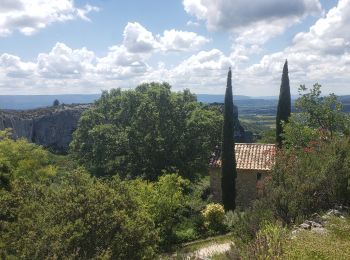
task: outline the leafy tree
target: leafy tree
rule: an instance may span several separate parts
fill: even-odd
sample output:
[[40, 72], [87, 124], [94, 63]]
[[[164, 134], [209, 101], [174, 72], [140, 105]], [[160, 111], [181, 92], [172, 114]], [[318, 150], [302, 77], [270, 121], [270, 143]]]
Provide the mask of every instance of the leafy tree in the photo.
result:
[[73, 156], [77, 160], [93, 173], [99, 176], [118, 174], [129, 177], [135, 177], [140, 176], [154, 181], [163, 171], [170, 172], [178, 172], [184, 177], [193, 179], [198, 174], [205, 174], [207, 170], [207, 162], [211, 149], [219, 142], [222, 119], [217, 111], [205, 107], [196, 101], [196, 97], [187, 90], [177, 93], [172, 92], [169, 83], [151, 83], [139, 85], [135, 90], [122, 91], [118, 89], [114, 89], [108, 92], [103, 92], [101, 98], [97, 100], [93, 108], [83, 113], [71, 144], [71, 152]]
[[166, 174], [160, 177], [156, 182], [146, 182], [140, 179], [130, 181], [130, 186], [133, 191], [133, 197], [139, 199], [149, 212], [153, 219], [160, 236], [160, 244], [161, 248], [168, 248], [175, 243], [178, 242], [175, 231], [177, 226], [182, 219], [185, 210], [187, 197], [186, 194], [189, 187], [189, 181], [184, 179], [176, 174]]
[[282, 78], [281, 82], [279, 100], [277, 109], [276, 122], [276, 142], [280, 148], [281, 146], [282, 148], [283, 135], [282, 137], [283, 131], [283, 127], [282, 122], [288, 122], [288, 118], [290, 117], [291, 113], [291, 99], [290, 88], [288, 72], [288, 63], [286, 59], [285, 65], [284, 63]]
[[55, 99], [53, 103], [53, 106], [56, 107], [60, 105], [60, 103], [58, 99]]
[[42, 148], [23, 139], [11, 140], [11, 130], [6, 130], [4, 131], [0, 131], [0, 188], [10, 188], [12, 181], [19, 178], [29, 180], [37, 181], [45, 179], [56, 174], [58, 169], [50, 163], [55, 159], [51, 154]]
[[228, 73], [227, 84], [225, 96], [224, 113], [223, 137], [222, 146], [222, 178], [221, 182], [222, 190], [222, 199], [224, 207], [226, 211], [235, 209], [235, 204], [236, 192], [235, 183], [237, 174], [236, 170], [236, 166], [234, 146], [234, 119], [233, 106], [232, 83], [232, 73], [230, 68]]
[[342, 105], [334, 94], [331, 94], [327, 96], [322, 96], [321, 89], [321, 85], [316, 84], [309, 90], [303, 85], [300, 86], [299, 91], [300, 96], [296, 102], [296, 106], [299, 112], [292, 114], [288, 123], [284, 123], [284, 145], [288, 148], [300, 148], [307, 147], [313, 142], [317, 142], [331, 140], [336, 136], [344, 135], [349, 136], [350, 122], [349, 117], [346, 113], [342, 112]]
[[321, 96], [321, 85], [315, 83], [308, 93], [305, 93], [309, 90], [302, 84], [299, 89], [300, 97], [296, 102], [296, 106], [301, 112], [305, 122], [307, 122], [308, 126], [323, 131], [328, 137], [332, 138], [335, 132], [339, 132], [343, 133], [348, 134], [349, 130], [349, 118], [342, 111], [343, 108], [342, 103], [337, 100], [337, 96], [335, 94], [331, 94], [328, 96]]
[[154, 259], [159, 239], [157, 230], [152, 217], [141, 202], [134, 198], [128, 183], [123, 182], [116, 178], [104, 181], [92, 177], [81, 169], [79, 169], [69, 174], [65, 174], [46, 182], [37, 182], [14, 180], [11, 193], [0, 189], [0, 258], [9, 259], [16, 257], [23, 259]]

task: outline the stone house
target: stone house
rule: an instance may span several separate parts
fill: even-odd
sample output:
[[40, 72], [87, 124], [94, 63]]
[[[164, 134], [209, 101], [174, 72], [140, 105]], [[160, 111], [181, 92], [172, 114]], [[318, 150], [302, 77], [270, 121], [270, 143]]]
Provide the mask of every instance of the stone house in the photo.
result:
[[[260, 189], [262, 188], [264, 178], [269, 175], [275, 163], [276, 148], [275, 144], [245, 143], [235, 143], [235, 151], [237, 171], [236, 188], [237, 192], [236, 201], [237, 206], [243, 208], [249, 206], [254, 199], [258, 198]], [[221, 169], [220, 150], [217, 146], [213, 153], [209, 163], [210, 185], [211, 192], [213, 196], [214, 201], [221, 202]]]

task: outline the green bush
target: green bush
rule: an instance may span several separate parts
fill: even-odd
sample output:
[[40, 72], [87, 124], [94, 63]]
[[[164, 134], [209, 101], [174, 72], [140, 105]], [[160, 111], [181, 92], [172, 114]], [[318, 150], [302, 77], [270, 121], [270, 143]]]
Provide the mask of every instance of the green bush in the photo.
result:
[[57, 172], [57, 167], [52, 165], [53, 159], [53, 155], [52, 155], [41, 147], [30, 143], [24, 139], [14, 140], [10, 139], [11, 133], [10, 131], [0, 131], [0, 188], [10, 188], [12, 180], [13, 181], [20, 178], [27, 180], [39, 181], [54, 176]]
[[348, 138], [334, 138], [329, 142], [316, 142], [310, 147], [303, 149], [294, 149], [287, 151], [281, 152], [278, 156], [275, 168], [265, 190], [267, 198], [277, 218], [281, 219], [286, 223], [295, 223], [298, 218], [301, 219], [313, 213], [328, 209], [332, 207], [336, 204], [350, 205], [350, 143]]
[[222, 232], [225, 228], [224, 224], [225, 216], [225, 212], [223, 207], [221, 204], [209, 203], [202, 212], [205, 226], [211, 231], [214, 233], [218, 233]]
[[99, 180], [91, 177], [81, 169], [44, 182], [34, 182], [23, 180], [13, 180], [11, 192], [0, 188], [0, 245], [1, 259], [13, 256], [23, 259], [94, 259], [98, 258], [121, 259], [151, 259], [155, 256], [159, 239], [158, 233], [152, 217], [141, 202], [133, 197], [127, 184], [116, 178], [110, 181]]

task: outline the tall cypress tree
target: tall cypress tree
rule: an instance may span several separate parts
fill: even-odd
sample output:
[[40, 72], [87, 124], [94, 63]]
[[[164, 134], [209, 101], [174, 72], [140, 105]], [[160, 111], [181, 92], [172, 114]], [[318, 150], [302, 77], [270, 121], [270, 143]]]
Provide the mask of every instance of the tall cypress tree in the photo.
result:
[[225, 95], [224, 112], [223, 138], [222, 145], [222, 176], [221, 180], [222, 194], [222, 200], [225, 210], [234, 210], [236, 205], [235, 203], [236, 191], [235, 187], [236, 185], [236, 175], [237, 177], [234, 144], [234, 115], [233, 106], [232, 83], [232, 75], [230, 67], [228, 74], [226, 91]]
[[276, 122], [276, 141], [277, 145], [281, 148], [283, 139], [281, 135], [283, 131], [282, 121], [287, 122], [291, 114], [291, 101], [290, 86], [288, 72], [288, 63], [286, 59], [283, 69], [282, 77], [281, 82], [279, 100], [277, 109]]

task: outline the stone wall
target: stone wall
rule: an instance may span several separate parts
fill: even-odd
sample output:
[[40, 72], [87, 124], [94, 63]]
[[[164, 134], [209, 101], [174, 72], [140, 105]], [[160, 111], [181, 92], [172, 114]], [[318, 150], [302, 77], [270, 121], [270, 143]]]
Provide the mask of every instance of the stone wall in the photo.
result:
[[[236, 205], [242, 208], [245, 208], [251, 205], [251, 204], [258, 196], [258, 192], [257, 185], [259, 185], [259, 182], [263, 182], [264, 179], [269, 173], [265, 171], [247, 170], [237, 169], [236, 189], [237, 187]], [[215, 202], [221, 202], [222, 193], [221, 192], [221, 168], [209, 168], [210, 180], [210, 186], [212, 195]], [[259, 173], [261, 176], [261, 181], [257, 179]]]

